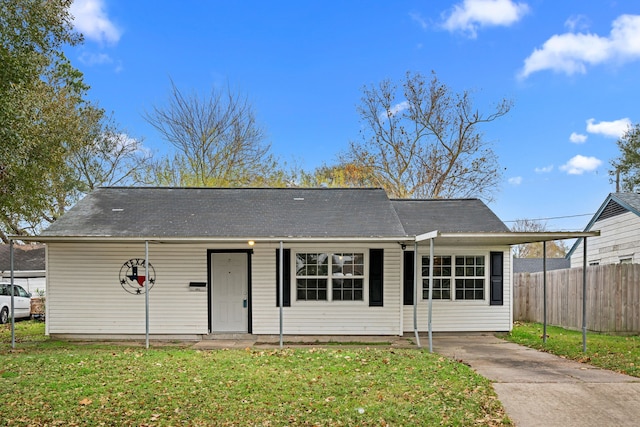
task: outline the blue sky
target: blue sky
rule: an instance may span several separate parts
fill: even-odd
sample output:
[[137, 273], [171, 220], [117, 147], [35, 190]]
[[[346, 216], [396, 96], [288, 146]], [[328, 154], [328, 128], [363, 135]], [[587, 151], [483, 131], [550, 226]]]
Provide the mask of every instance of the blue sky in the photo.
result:
[[629, 124], [640, 122], [640, 2], [634, 0], [600, 1], [569, 0], [341, 1], [238, 1], [196, 0], [174, 1], [76, 0], [72, 7], [75, 28], [86, 36], [85, 44], [66, 52], [74, 65], [84, 73], [92, 98], [113, 115], [120, 127], [131, 137], [142, 140], [145, 147], [161, 155], [171, 149], [143, 119], [144, 112], [167, 101], [171, 78], [182, 91], [207, 94], [212, 88], [226, 85], [249, 98], [267, 132], [273, 153], [282, 160], [310, 171], [324, 163], [333, 164], [337, 153], [346, 149], [349, 140], [357, 139], [360, 122], [356, 111], [362, 88], [388, 78], [399, 82], [408, 71], [428, 74], [432, 71], [455, 91], [473, 90], [476, 107], [485, 112], [503, 97], [513, 100], [515, 106], [508, 115], [481, 128], [485, 138], [492, 142], [505, 177], [491, 207], [502, 220], [554, 218], [546, 221], [548, 229], [582, 229], [613, 188], [607, 173], [610, 160], [619, 154], [615, 142]]

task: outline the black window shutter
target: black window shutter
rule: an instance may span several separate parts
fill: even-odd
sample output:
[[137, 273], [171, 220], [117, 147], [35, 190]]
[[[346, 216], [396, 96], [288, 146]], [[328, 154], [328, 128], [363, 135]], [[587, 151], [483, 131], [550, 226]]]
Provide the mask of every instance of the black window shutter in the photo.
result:
[[[290, 307], [291, 303], [290, 299], [291, 293], [291, 268], [290, 270], [291, 262], [291, 258], [290, 249], [284, 249], [283, 252], [284, 257], [283, 264], [283, 307]], [[279, 296], [280, 288], [279, 282], [280, 278], [280, 249], [276, 249], [276, 306], [279, 307], [280, 295]]]
[[503, 271], [504, 265], [503, 260], [504, 252], [490, 252], [490, 305], [503, 305], [503, 288], [504, 284], [503, 277]]
[[414, 297], [414, 251], [403, 251], [403, 286], [404, 296], [403, 300], [405, 305], [413, 305]]
[[384, 254], [383, 249], [370, 249], [369, 264], [369, 306], [383, 306], [383, 272]]

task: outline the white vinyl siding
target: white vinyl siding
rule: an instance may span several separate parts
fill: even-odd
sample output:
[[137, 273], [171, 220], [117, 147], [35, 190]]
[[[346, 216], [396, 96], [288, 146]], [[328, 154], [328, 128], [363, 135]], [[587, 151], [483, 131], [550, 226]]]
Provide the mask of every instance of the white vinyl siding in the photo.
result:
[[[146, 257], [144, 242], [126, 244], [104, 243], [48, 243], [47, 248], [47, 333], [56, 335], [97, 336], [145, 336], [145, 294], [135, 295], [125, 292], [119, 282], [120, 267], [129, 259]], [[340, 242], [333, 244], [284, 244], [294, 257], [296, 252], [365, 253], [364, 297], [362, 301], [295, 301], [295, 263], [291, 262], [291, 306], [283, 308], [284, 334], [289, 335], [398, 335], [413, 329], [412, 306], [402, 306], [402, 251], [397, 243]], [[249, 250], [248, 244], [157, 244], [149, 243], [149, 262], [155, 267], [156, 281], [149, 294], [150, 333], [152, 337], [197, 337], [208, 333], [209, 323], [208, 293], [206, 288], [190, 289], [189, 282], [209, 282], [207, 250]], [[489, 306], [487, 285], [484, 301], [434, 301], [434, 331], [492, 331], [509, 330], [511, 321], [511, 274], [508, 250], [501, 247], [481, 250], [465, 248], [460, 254], [481, 254], [488, 258], [490, 250], [505, 251], [504, 306]], [[280, 244], [256, 242], [251, 257], [251, 287], [250, 298], [252, 333], [273, 335], [279, 333], [279, 309], [276, 305], [276, 251]], [[383, 307], [369, 307], [369, 252], [371, 248], [384, 250]], [[418, 301], [420, 331], [427, 331], [427, 300]], [[455, 251], [447, 249], [445, 253], [455, 255]]]
[[[435, 246], [435, 255], [451, 255], [454, 261], [456, 255], [485, 256], [485, 277], [484, 300], [433, 300], [432, 321], [432, 331], [437, 332], [508, 331], [512, 329], [512, 312], [511, 305], [512, 285], [511, 258], [509, 249], [504, 247], [486, 248], [439, 248]], [[504, 252], [503, 281], [503, 289], [504, 305], [490, 305], [489, 282], [489, 266], [490, 252]], [[422, 332], [428, 331], [428, 299], [423, 297], [422, 288], [420, 288], [417, 308], [418, 330]], [[414, 309], [413, 305], [403, 305], [403, 332], [412, 332], [414, 327], [413, 316]], [[421, 247], [419, 251], [420, 258], [428, 255], [429, 250]]]
[[[587, 238], [587, 265], [597, 262], [598, 265], [613, 264], [619, 263], [622, 258], [631, 258], [633, 263], [640, 263], [640, 217], [634, 213], [629, 212], [595, 222], [590, 230], [600, 230], [601, 236]], [[573, 252], [571, 258], [571, 267], [582, 267], [583, 263], [583, 245], [581, 242]]]
[[[283, 332], [288, 335], [304, 334], [325, 335], [337, 334], [348, 335], [401, 335], [400, 316], [401, 293], [400, 278], [401, 250], [398, 244], [377, 244], [343, 243], [333, 244], [285, 244], [285, 248], [291, 249], [292, 258], [296, 252], [365, 253], [365, 275], [364, 290], [365, 296], [363, 301], [295, 301], [295, 263], [292, 259], [291, 307], [283, 307]], [[276, 260], [275, 256], [278, 245], [256, 244], [253, 267], [253, 334], [279, 334], [279, 309], [276, 305]], [[370, 307], [368, 293], [368, 252], [370, 248], [384, 249], [384, 305], [380, 307]]]
[[[94, 244], [48, 243], [47, 325], [49, 334], [145, 334], [145, 294], [133, 295], [123, 290], [119, 282], [119, 274], [122, 264], [132, 258], [145, 258], [145, 244]], [[149, 294], [149, 312], [150, 334], [206, 334], [208, 327], [207, 292], [194, 292], [189, 290], [189, 282], [207, 282], [207, 246], [155, 244], [149, 243], [149, 261], [155, 268], [156, 282]]]

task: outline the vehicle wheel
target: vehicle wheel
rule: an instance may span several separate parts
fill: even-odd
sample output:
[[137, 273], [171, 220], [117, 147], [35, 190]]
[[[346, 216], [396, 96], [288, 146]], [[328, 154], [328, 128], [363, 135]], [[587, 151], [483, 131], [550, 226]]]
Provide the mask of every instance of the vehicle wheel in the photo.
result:
[[9, 315], [8, 308], [4, 306], [0, 312], [0, 324], [6, 324], [8, 321]]

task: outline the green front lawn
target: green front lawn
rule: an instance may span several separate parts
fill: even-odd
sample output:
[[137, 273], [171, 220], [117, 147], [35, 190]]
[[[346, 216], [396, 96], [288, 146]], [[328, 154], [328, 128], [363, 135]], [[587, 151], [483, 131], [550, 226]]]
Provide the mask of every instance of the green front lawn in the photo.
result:
[[547, 326], [547, 342], [543, 344], [543, 325], [538, 323], [523, 323], [517, 322], [514, 326], [513, 331], [504, 338], [509, 341], [571, 359], [640, 378], [640, 336], [616, 336], [592, 333], [587, 332], [587, 353], [582, 352], [582, 331], [572, 331], [552, 326]]
[[[327, 425], [511, 425], [489, 382], [464, 365], [420, 350], [343, 347], [265, 350], [260, 349], [199, 351], [186, 347], [155, 347], [149, 350], [134, 346], [88, 345], [54, 342], [20, 343], [15, 351], [6, 346], [6, 330], [0, 330], [0, 419], [4, 425], [235, 425], [243, 426]], [[32, 329], [31, 322], [18, 322], [19, 328]]]

